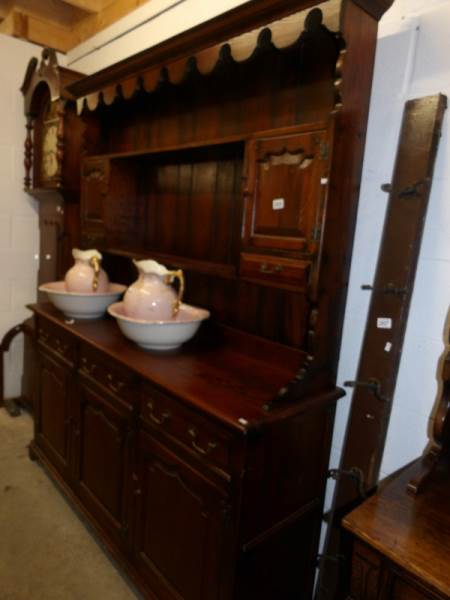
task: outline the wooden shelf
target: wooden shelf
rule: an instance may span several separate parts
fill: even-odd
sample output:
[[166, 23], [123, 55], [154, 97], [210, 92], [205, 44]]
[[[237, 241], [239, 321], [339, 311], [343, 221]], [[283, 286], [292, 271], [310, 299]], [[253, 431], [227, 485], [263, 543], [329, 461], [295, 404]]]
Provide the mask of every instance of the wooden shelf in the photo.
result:
[[140, 260], [146, 258], [152, 258], [167, 265], [208, 275], [216, 276], [229, 279], [234, 279], [238, 273], [235, 265], [219, 263], [193, 259], [186, 257], [156, 252], [150, 249], [134, 250], [125, 250], [117, 248], [102, 248], [102, 252], [131, 259]]
[[144, 158], [153, 155], [205, 148], [212, 147], [239, 144], [244, 144], [252, 139], [300, 133], [307, 131], [309, 132], [322, 130], [327, 127], [327, 121], [318, 121], [315, 123], [310, 123], [278, 128], [264, 129], [254, 133], [246, 135], [232, 135], [202, 140], [176, 144], [156, 146], [132, 151], [93, 154], [85, 156], [85, 160], [100, 160], [135, 159], [140, 157]]

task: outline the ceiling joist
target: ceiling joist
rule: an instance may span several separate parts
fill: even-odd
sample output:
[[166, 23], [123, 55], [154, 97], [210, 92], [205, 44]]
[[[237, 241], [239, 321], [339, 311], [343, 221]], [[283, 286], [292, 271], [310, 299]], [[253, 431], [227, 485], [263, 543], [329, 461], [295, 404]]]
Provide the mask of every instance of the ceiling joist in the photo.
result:
[[53, 48], [64, 53], [118, 20], [133, 10], [150, 0], [4, 0], [0, 0], [0, 33], [24, 39], [33, 43]]
[[102, 11], [114, 2], [114, 0], [62, 0], [64, 3], [80, 9], [88, 13], [95, 14], [99, 13]]

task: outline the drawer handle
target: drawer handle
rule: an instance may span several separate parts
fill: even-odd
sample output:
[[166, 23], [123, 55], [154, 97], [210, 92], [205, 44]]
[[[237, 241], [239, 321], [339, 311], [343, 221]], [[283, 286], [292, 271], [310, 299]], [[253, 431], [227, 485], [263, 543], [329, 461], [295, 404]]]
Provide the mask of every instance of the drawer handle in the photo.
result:
[[280, 265], [276, 265], [272, 268], [270, 267], [265, 263], [263, 263], [260, 267], [260, 272], [267, 274], [276, 274], [282, 272], [284, 266]]
[[89, 364], [88, 360], [86, 357], [82, 357], [81, 361], [82, 365], [82, 371], [83, 371], [89, 375], [93, 375], [94, 371], [97, 369], [97, 365], [93, 363]]
[[207, 455], [211, 453], [217, 446], [217, 442], [209, 442], [206, 449], [203, 448], [197, 444], [198, 434], [198, 433], [194, 428], [190, 428], [188, 431], [192, 439], [191, 443], [194, 449], [203, 455]]
[[56, 350], [60, 353], [63, 354], [65, 354], [68, 349], [68, 344], [63, 343], [60, 339], [56, 338], [55, 341]]
[[149, 417], [152, 422], [160, 426], [162, 425], [170, 419], [170, 414], [167, 412], [163, 412], [160, 418], [156, 417], [154, 413], [154, 407], [152, 402], [148, 402], [147, 405], [149, 413]]
[[125, 385], [126, 384], [122, 381], [118, 380], [116, 384], [114, 381], [114, 378], [112, 374], [108, 373], [107, 375], [108, 385], [111, 390], [116, 393], [118, 393], [122, 390]]

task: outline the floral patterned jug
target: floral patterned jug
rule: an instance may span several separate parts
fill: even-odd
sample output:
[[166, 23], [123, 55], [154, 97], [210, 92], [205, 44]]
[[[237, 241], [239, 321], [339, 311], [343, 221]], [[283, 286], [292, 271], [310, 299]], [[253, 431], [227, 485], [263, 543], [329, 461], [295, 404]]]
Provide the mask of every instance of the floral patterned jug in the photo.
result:
[[[128, 289], [124, 297], [124, 312], [126, 316], [136, 319], [148, 321], [166, 321], [175, 318], [179, 310], [184, 290], [184, 276], [182, 270], [170, 271], [164, 266], [153, 260], [142, 260], [140, 261], [133, 261], [139, 272], [139, 277]], [[175, 278], [179, 278], [179, 290], [178, 295], [170, 285]]]
[[65, 284], [67, 292], [82, 293], [106, 293], [109, 289], [109, 280], [107, 275], [100, 265], [103, 256], [97, 250], [93, 249], [84, 251], [74, 248], [72, 251], [72, 255], [75, 260], [75, 264], [72, 268], [68, 270], [65, 276]]

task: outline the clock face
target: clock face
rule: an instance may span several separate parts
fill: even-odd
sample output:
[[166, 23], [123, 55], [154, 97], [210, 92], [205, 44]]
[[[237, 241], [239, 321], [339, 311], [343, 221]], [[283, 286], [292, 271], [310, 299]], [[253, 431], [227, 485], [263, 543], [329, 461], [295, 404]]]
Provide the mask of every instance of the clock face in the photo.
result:
[[44, 123], [43, 125], [42, 142], [42, 165], [41, 169], [43, 179], [49, 179], [54, 178], [58, 171], [57, 146], [57, 123]]

